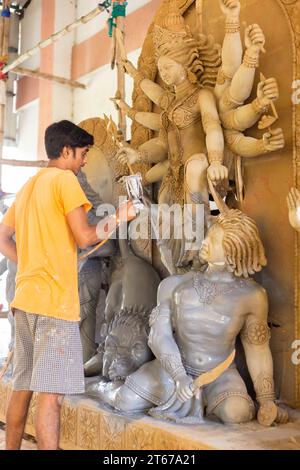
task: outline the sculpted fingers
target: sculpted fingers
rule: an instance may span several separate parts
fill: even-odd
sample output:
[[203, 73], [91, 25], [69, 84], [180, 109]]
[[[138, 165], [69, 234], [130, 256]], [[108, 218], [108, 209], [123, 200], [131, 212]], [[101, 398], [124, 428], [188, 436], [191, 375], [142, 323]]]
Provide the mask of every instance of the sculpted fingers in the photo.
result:
[[283, 148], [285, 144], [284, 135], [282, 129], [279, 128], [271, 131], [267, 133], [265, 133], [263, 137], [266, 149], [270, 151], [278, 150]]
[[176, 381], [176, 391], [178, 400], [183, 403], [192, 398], [194, 394], [193, 382], [192, 378], [186, 375], [185, 375], [181, 377]]
[[240, 12], [240, 1], [238, 0], [219, 0], [221, 11], [227, 16], [238, 16]]

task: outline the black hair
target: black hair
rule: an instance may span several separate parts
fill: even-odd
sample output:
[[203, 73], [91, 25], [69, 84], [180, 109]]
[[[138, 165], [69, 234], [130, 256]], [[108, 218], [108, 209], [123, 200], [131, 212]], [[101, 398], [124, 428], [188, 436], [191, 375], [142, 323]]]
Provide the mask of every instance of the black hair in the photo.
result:
[[87, 146], [92, 146], [94, 143], [94, 137], [84, 130], [73, 123], [67, 120], [62, 121], [58, 122], [51, 125], [46, 129], [45, 136], [45, 146], [48, 158], [51, 159], [55, 159], [59, 158], [64, 147], [71, 147], [72, 149], [79, 148], [83, 148]]

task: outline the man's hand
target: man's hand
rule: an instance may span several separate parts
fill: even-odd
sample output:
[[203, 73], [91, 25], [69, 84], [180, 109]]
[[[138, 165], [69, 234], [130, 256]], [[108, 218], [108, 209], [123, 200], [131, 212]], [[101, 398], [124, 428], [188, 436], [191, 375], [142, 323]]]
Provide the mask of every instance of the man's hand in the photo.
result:
[[136, 68], [130, 61], [126, 60], [127, 61], [122, 61], [121, 63], [124, 67], [128, 75], [129, 75], [133, 78], [135, 78], [135, 77], [138, 72], [138, 70]]
[[7, 258], [15, 263], [19, 262], [18, 261], [17, 255], [16, 244], [14, 240], [13, 241], [13, 236], [15, 233], [15, 229], [5, 225], [6, 224], [1, 223], [0, 226], [0, 253], [4, 255]]
[[292, 188], [287, 198], [287, 202], [289, 211], [289, 220], [291, 225], [295, 230], [300, 231], [300, 192], [297, 188]]
[[276, 79], [274, 78], [270, 78], [263, 81], [258, 84], [257, 93], [257, 97], [261, 106], [264, 107], [270, 105], [271, 101], [276, 101], [279, 97], [279, 91]]
[[134, 219], [136, 218], [138, 212], [137, 207], [137, 205], [132, 201], [127, 201], [122, 204], [119, 207], [116, 211], [116, 216], [117, 220], [120, 224], [129, 222]]
[[119, 226], [132, 220], [136, 218], [136, 217], [139, 212], [138, 208], [134, 201], [126, 201], [120, 205], [115, 214], [109, 216], [102, 220], [97, 223], [96, 229], [97, 241], [102, 240], [106, 240]]
[[120, 163], [124, 165], [128, 164], [132, 165], [136, 163], [139, 159], [139, 154], [136, 150], [129, 147], [123, 147], [125, 148], [121, 148], [117, 153], [116, 156]]
[[271, 130], [263, 135], [263, 143], [264, 147], [267, 152], [271, 152], [275, 151], [280, 150], [285, 147], [285, 143], [283, 131], [280, 127], [277, 129]]
[[193, 379], [187, 375], [185, 374], [176, 378], [175, 383], [176, 381], [176, 392], [178, 400], [183, 403], [187, 401], [192, 398], [194, 394], [193, 383]]
[[209, 167], [207, 171], [208, 175], [208, 176], [213, 183], [217, 184], [227, 179], [228, 177], [228, 170], [225, 166], [218, 162], [213, 162]]
[[239, 18], [241, 5], [239, 0], [219, 0], [220, 6], [221, 9], [224, 15], [229, 18]]
[[259, 54], [259, 53], [263, 48], [265, 44], [265, 36], [262, 30], [259, 25], [255, 24], [248, 26], [245, 31], [245, 44], [247, 49], [251, 49], [251, 51], [256, 53]]

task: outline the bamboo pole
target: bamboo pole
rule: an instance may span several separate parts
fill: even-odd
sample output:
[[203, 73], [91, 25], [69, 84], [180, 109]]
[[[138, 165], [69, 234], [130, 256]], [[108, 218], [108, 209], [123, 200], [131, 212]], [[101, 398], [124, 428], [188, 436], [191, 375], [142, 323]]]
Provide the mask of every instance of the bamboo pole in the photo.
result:
[[[123, 101], [126, 101], [125, 76], [125, 72], [124, 67], [121, 63], [121, 53], [118, 41], [116, 41], [116, 55], [117, 65], [118, 87], [118, 94]], [[119, 129], [123, 135], [124, 141], [126, 141], [127, 128], [126, 123], [126, 116], [123, 110], [119, 109]], [[121, 32], [121, 34], [125, 35], [125, 18], [117, 18], [117, 27]]]
[[43, 160], [37, 161], [14, 160], [8, 159], [2, 159], [1, 157], [0, 162], [0, 166], [3, 165], [11, 166], [16, 167], [45, 167], [48, 165], [48, 161]]
[[[124, 60], [123, 54], [124, 55], [123, 48], [120, 44], [124, 45], [125, 29], [126, 21], [125, 17], [120, 16], [116, 18], [116, 24], [114, 28], [113, 35], [113, 46], [112, 69], [117, 62], [117, 87], [118, 85], [116, 96], [124, 101], [125, 101], [126, 97], [125, 84], [125, 71], [121, 61]], [[123, 139], [126, 140], [126, 116], [123, 110], [122, 111], [119, 107], [118, 112], [119, 118], [118, 127], [123, 135]], [[113, 0], [112, 9], [114, 9], [114, 3], [120, 3], [120, 0]], [[125, 4], [125, 0], [121, 1]]]
[[[2, 159], [3, 151], [4, 139], [5, 125], [6, 103], [6, 97], [7, 85], [5, 80], [0, 80], [0, 160]], [[0, 38], [0, 46], [1, 60], [6, 61], [8, 57], [9, 40], [10, 24], [10, 17], [1, 17]], [[0, 187], [1, 189], [2, 177], [2, 169], [0, 164]], [[9, 1], [7, 4], [9, 5]]]
[[56, 42], [70, 32], [74, 30], [82, 24], [85, 24], [92, 20], [102, 12], [105, 11], [105, 7], [100, 5], [88, 14], [78, 19], [74, 22], [67, 26], [62, 30], [54, 34], [47, 39], [41, 42], [36, 46], [26, 52], [17, 58], [15, 61], [8, 65], [3, 69], [3, 73], [6, 73], [12, 70], [25, 61], [31, 57], [35, 55], [42, 49]]
[[79, 82], [56, 76], [49, 74], [44, 73], [36, 70], [32, 70], [25, 68], [19, 67], [17, 67], [12, 70], [12, 73], [14, 73], [18, 75], [21, 75], [44, 80], [54, 81], [61, 84], [69, 86], [73, 88], [77, 88], [86, 89], [86, 85], [83, 84]]

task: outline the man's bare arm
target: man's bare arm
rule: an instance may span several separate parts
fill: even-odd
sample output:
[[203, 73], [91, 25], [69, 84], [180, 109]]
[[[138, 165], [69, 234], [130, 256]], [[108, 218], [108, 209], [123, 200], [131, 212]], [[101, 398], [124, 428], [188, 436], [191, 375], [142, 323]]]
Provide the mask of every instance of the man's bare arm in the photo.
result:
[[16, 230], [4, 224], [0, 224], [0, 252], [7, 258], [12, 261], [16, 263], [18, 262], [16, 244], [14, 240], [13, 241], [13, 236]]
[[[75, 240], [77, 244], [81, 249], [85, 249], [98, 243], [102, 240], [108, 238], [112, 227], [117, 228], [121, 223], [128, 222], [136, 217], [136, 213], [131, 201], [119, 207], [115, 214], [102, 220], [96, 225], [89, 225], [87, 215], [83, 207], [83, 206], [75, 209], [67, 214], [66, 218]], [[104, 234], [100, 238], [99, 234]]]

